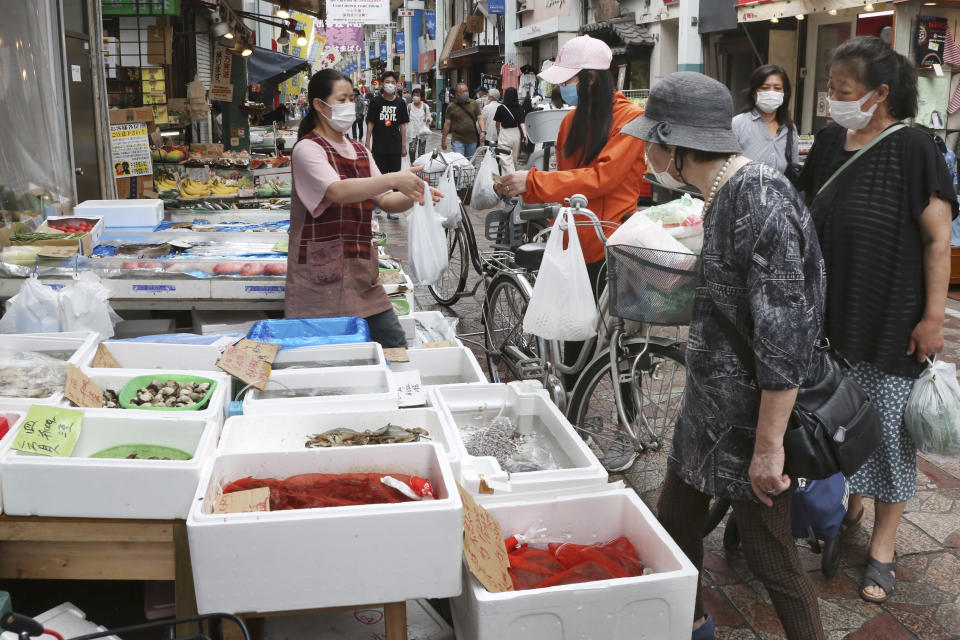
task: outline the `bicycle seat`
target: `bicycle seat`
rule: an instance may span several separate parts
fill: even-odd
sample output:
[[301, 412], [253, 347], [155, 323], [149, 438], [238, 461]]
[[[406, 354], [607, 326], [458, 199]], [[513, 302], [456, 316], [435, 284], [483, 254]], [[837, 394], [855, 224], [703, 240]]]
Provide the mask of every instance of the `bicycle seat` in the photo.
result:
[[529, 271], [535, 271], [539, 269], [541, 264], [546, 245], [545, 243], [526, 243], [517, 248], [515, 254], [515, 261], [518, 266]]

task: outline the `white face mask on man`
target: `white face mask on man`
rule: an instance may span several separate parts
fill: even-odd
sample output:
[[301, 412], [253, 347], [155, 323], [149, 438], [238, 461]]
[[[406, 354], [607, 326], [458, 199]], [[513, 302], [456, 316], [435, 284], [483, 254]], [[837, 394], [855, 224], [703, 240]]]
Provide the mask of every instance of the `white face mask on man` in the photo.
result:
[[860, 109], [866, 101], [873, 95], [874, 91], [870, 91], [860, 99], [853, 101], [843, 101], [833, 100], [828, 98], [828, 102], [830, 117], [843, 127], [852, 131], [856, 131], [862, 129], [870, 122], [879, 103], [874, 104], [866, 113]]
[[385, 83], [383, 86], [384, 93], [391, 95], [396, 92], [396, 84], [392, 83]]

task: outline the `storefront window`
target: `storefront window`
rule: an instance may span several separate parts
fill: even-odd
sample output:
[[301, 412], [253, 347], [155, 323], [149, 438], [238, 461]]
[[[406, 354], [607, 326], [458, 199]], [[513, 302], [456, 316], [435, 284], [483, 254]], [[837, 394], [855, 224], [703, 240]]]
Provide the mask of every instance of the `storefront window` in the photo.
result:
[[828, 124], [826, 101], [828, 90], [829, 71], [828, 66], [834, 50], [841, 44], [851, 38], [851, 26], [850, 21], [838, 23], [821, 25], [818, 30], [817, 55], [815, 73], [815, 92], [813, 108], [814, 116], [812, 131], [818, 131]]

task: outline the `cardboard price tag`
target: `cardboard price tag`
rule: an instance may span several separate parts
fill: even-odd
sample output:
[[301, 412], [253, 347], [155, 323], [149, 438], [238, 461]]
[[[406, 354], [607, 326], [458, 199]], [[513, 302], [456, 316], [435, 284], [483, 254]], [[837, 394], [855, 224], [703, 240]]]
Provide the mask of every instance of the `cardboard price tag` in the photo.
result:
[[383, 285], [391, 285], [395, 284], [398, 285], [405, 284], [406, 280], [403, 274], [398, 270], [389, 270], [380, 273], [380, 278]]
[[497, 593], [514, 590], [512, 580], [508, 572], [509, 561], [504, 542], [504, 537], [499, 524], [489, 513], [475, 502], [471, 495], [458, 484], [457, 487], [463, 503], [463, 520], [464, 532], [463, 541], [464, 555], [471, 572], [490, 593]]
[[234, 346], [238, 349], [252, 354], [262, 361], [271, 365], [280, 349], [280, 345], [270, 343], [255, 341], [244, 338], [237, 342]]
[[82, 427], [83, 413], [79, 410], [50, 406], [32, 405], [29, 410], [11, 448], [16, 450], [54, 457], [69, 457], [76, 445]]
[[260, 488], [218, 495], [214, 508], [215, 514], [253, 512], [270, 512], [270, 489], [265, 486]]
[[92, 366], [94, 368], [121, 368], [120, 364], [111, 353], [105, 344], [101, 343], [98, 348], [93, 359]]
[[395, 363], [401, 363], [410, 362], [409, 356], [406, 349], [402, 348], [388, 348], [383, 350], [384, 352], [385, 358], [388, 362]]
[[91, 379], [78, 368], [72, 364], [68, 364], [64, 395], [76, 405], [82, 407], [100, 408], [103, 407], [103, 390]]
[[264, 389], [269, 379], [272, 368], [270, 364], [262, 360], [255, 353], [232, 346], [228, 346], [216, 363], [219, 368], [260, 390]]
[[437, 342], [425, 343], [421, 346], [424, 348], [441, 348], [452, 347], [452, 343], [447, 340]]
[[396, 393], [399, 408], [422, 406], [426, 404], [426, 400], [425, 391], [422, 385], [419, 371], [414, 370], [399, 372], [390, 372], [391, 384]]

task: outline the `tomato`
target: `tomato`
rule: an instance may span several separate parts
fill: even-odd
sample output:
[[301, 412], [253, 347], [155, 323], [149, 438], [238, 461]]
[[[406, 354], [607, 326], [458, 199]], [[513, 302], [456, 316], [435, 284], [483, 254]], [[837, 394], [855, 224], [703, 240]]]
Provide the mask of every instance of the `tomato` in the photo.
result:
[[233, 262], [228, 262], [224, 263], [219, 263], [214, 267], [213, 272], [216, 275], [234, 275], [240, 273], [243, 267], [243, 263]]
[[260, 275], [264, 273], [264, 265], [257, 263], [245, 263], [242, 267], [240, 271], [240, 276], [255, 276]]
[[265, 275], [286, 275], [287, 269], [287, 265], [284, 263], [270, 263], [265, 266], [264, 271]]

